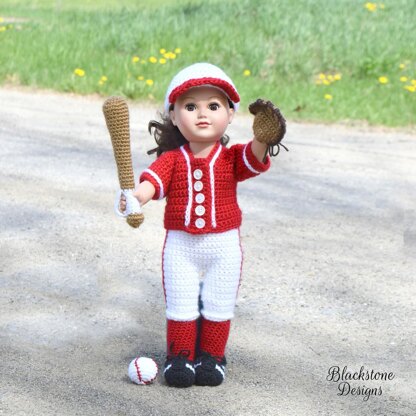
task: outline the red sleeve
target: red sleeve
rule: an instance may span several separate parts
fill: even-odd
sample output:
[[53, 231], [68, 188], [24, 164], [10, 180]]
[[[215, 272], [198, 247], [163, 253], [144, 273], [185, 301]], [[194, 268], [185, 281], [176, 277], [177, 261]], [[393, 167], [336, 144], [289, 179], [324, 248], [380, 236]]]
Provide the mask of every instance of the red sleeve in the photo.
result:
[[175, 163], [176, 156], [176, 152], [172, 151], [168, 151], [157, 158], [148, 168], [144, 170], [140, 176], [139, 182], [148, 181], [152, 183], [156, 190], [155, 194], [152, 199], [162, 199], [167, 195], [169, 188]]
[[271, 157], [267, 156], [265, 163], [258, 161], [258, 160], [252, 151], [251, 142], [247, 144], [238, 144], [231, 147], [230, 149], [234, 150], [234, 154], [235, 172], [237, 181], [243, 181], [250, 178], [254, 177], [268, 170], [270, 166], [270, 158]]

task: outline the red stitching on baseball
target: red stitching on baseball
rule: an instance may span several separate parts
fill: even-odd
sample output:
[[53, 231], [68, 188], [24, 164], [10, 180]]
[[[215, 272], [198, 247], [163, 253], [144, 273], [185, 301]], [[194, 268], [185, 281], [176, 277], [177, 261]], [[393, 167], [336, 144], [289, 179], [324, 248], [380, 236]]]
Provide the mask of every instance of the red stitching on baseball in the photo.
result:
[[138, 378], [140, 382], [143, 382], [141, 375], [141, 373], [138, 365], [137, 362], [139, 358], [136, 358], [134, 364], [135, 362], [135, 366]]

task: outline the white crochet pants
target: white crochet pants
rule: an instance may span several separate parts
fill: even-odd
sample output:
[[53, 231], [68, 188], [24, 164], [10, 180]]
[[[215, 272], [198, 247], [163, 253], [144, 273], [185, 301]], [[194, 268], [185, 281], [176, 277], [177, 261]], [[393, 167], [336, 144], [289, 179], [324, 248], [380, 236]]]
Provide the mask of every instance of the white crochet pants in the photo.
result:
[[[168, 319], [179, 321], [190, 321], [199, 318], [198, 298], [200, 293], [203, 304], [202, 314], [204, 318], [213, 321], [225, 321], [233, 318], [235, 305], [241, 276], [242, 253], [238, 228], [221, 233], [214, 233], [195, 235], [181, 231], [167, 231], [163, 254], [163, 281], [166, 303], [166, 314]], [[203, 284], [199, 285], [202, 279]]]

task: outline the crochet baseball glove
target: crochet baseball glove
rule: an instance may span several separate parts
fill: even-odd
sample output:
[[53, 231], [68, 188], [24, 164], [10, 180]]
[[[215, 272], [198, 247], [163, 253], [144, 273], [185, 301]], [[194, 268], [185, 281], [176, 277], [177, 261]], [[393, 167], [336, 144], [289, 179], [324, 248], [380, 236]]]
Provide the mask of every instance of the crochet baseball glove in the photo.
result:
[[255, 138], [260, 142], [267, 144], [268, 146], [265, 156], [265, 158], [268, 152], [270, 156], [276, 156], [280, 151], [280, 145], [288, 152], [288, 148], [281, 143], [286, 131], [286, 121], [279, 110], [272, 102], [261, 99], [257, 99], [256, 101], [249, 105], [249, 111], [254, 115], [253, 130]]

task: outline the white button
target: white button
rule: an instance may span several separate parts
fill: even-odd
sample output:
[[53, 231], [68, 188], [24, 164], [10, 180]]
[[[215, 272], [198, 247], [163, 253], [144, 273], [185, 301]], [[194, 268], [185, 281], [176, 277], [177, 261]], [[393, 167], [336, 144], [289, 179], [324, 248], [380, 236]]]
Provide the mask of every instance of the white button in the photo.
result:
[[200, 180], [202, 178], [203, 174], [201, 170], [200, 169], [196, 169], [193, 173], [194, 178], [198, 180]]
[[205, 207], [201, 205], [198, 205], [195, 209], [195, 213], [199, 216], [201, 216], [205, 214]]
[[198, 193], [195, 198], [195, 201], [199, 204], [203, 203], [205, 201], [205, 197], [204, 194], [200, 193]]
[[194, 184], [194, 189], [198, 192], [202, 190], [203, 188], [203, 183], [200, 181], [196, 181]]
[[201, 218], [198, 218], [195, 222], [196, 227], [200, 229], [205, 227], [205, 220]]

